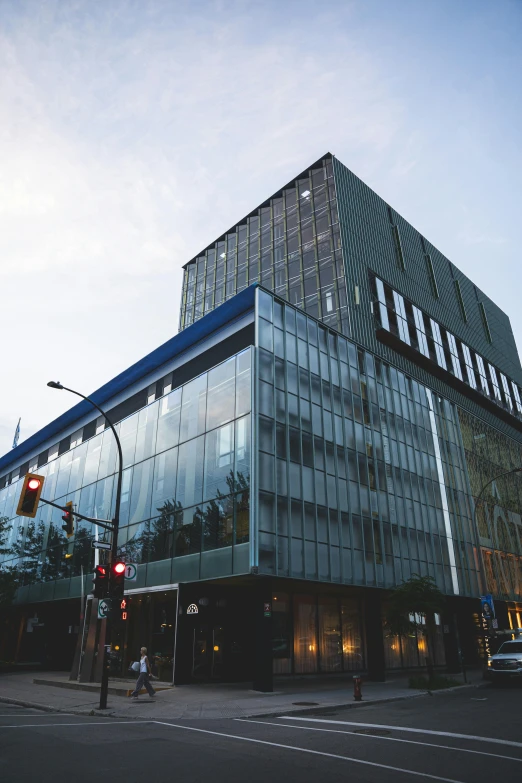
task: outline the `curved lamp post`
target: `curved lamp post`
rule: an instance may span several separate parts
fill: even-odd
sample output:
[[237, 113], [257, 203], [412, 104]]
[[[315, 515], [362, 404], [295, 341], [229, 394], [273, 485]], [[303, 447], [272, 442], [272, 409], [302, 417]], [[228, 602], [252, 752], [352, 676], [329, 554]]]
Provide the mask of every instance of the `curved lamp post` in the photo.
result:
[[[122, 484], [123, 463], [122, 450], [120, 440], [114, 426], [109, 418], [103, 410], [90, 398], [74, 390], [64, 386], [59, 382], [50, 381], [46, 385], [54, 389], [65, 390], [80, 397], [90, 403], [103, 417], [114, 435], [118, 451], [118, 472], [115, 507], [112, 522], [111, 562], [115, 561], [117, 557], [118, 537]], [[110, 644], [111, 630], [110, 612], [106, 620], [106, 630], [103, 663], [102, 679], [100, 693], [100, 709], [107, 709], [108, 682], [109, 677], [107, 649]]]

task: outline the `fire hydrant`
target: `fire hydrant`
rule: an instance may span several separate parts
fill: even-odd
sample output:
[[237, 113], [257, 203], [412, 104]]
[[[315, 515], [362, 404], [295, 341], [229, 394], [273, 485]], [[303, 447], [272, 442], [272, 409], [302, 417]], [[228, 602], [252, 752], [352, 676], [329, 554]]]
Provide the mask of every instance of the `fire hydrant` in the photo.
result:
[[353, 676], [354, 690], [354, 700], [359, 701], [363, 700], [362, 699], [361, 684], [361, 677], [359, 676]]

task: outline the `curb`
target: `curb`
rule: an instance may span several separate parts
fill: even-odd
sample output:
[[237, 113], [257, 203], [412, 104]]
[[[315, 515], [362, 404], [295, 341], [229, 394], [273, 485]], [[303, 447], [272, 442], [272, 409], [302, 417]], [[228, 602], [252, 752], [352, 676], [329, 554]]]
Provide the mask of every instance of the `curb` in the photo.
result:
[[[271, 718], [289, 714], [294, 715], [314, 715], [327, 714], [334, 711], [365, 707], [380, 704], [384, 704], [422, 697], [428, 695], [435, 696], [467, 689], [484, 687], [489, 683], [472, 683], [434, 691], [418, 691], [414, 693], [387, 697], [365, 701], [339, 704], [333, 704], [294, 710], [287, 708], [264, 713], [245, 713], [240, 717], [253, 718]], [[128, 720], [143, 720], [144, 715], [120, 715], [114, 709], [102, 710], [93, 708], [89, 709], [83, 709], [59, 707], [8, 697], [0, 696], [0, 702], [38, 710], [51, 713], [64, 713], [72, 715], [95, 717], [109, 717]], [[205, 720], [205, 715], [200, 717]]]
[[433, 696], [443, 694], [474, 688], [484, 687], [483, 683], [471, 683], [433, 691], [418, 691], [414, 693], [381, 698], [358, 702], [351, 702], [340, 704], [334, 704], [295, 710], [290, 709], [274, 711], [267, 713], [247, 715], [248, 718], [259, 717], [278, 717], [282, 715], [310, 715], [327, 714], [339, 710], [367, 707], [378, 704], [384, 704], [411, 699], [417, 698], [429, 695]]
[[29, 701], [0, 696], [0, 703], [4, 703], [11, 704], [15, 706], [20, 706], [52, 713], [64, 713], [74, 715], [117, 717], [110, 710], [102, 711], [98, 709], [85, 710], [81, 710], [74, 708], [67, 708], [57, 707], [50, 705], [46, 705]]

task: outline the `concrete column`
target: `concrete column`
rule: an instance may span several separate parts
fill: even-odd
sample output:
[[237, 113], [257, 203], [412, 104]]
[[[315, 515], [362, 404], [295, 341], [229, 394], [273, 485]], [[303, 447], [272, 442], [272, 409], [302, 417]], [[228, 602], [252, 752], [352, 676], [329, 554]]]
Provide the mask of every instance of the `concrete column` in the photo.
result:
[[254, 633], [253, 689], [262, 692], [273, 692], [273, 659], [272, 642], [273, 632], [272, 609], [272, 588], [270, 580], [261, 579], [260, 584], [255, 586], [253, 593], [252, 605]]
[[364, 622], [366, 634], [366, 649], [368, 678], [370, 681], [385, 682], [385, 656], [383, 634], [382, 605], [382, 599], [380, 591], [374, 590], [366, 590], [364, 598]]

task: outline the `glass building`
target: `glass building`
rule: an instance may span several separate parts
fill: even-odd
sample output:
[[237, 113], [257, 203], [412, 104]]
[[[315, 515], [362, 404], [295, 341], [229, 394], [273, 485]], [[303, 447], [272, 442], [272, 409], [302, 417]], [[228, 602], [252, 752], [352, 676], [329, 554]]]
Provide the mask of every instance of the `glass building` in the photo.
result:
[[[455, 666], [458, 634], [467, 662], [480, 661], [492, 639], [486, 635], [480, 596], [494, 596], [499, 640], [522, 626], [522, 501], [519, 476], [511, 471], [521, 466], [520, 365], [507, 317], [430, 245], [335, 159], [326, 156], [186, 266], [180, 333], [91, 395], [116, 425], [122, 442], [124, 467], [119, 549], [126, 562], [137, 564], [136, 581], [126, 582], [127, 621], [119, 623], [110, 654], [113, 675], [124, 674], [142, 643], [151, 650], [160, 678], [180, 683], [213, 680], [252, 680], [256, 689], [271, 690], [274, 675], [354, 671], [380, 679], [388, 669], [423, 666], [427, 635], [392, 636], [385, 619], [388, 592], [414, 574], [431, 576], [447, 597], [447, 611], [436, 619], [435, 664]], [[42, 503], [34, 520], [15, 516], [23, 476], [30, 471], [45, 476], [43, 497], [59, 504], [72, 501], [80, 513], [103, 520], [112, 516], [117, 455], [112, 432], [84, 401], [0, 459], [0, 517], [3, 521], [2, 570], [17, 582], [12, 606], [3, 610], [0, 658], [43, 661], [49, 666], [68, 669], [83, 653], [80, 679], [98, 678], [100, 666], [93, 651], [103, 625], [89, 596], [94, 565], [103, 555], [91, 545], [107, 535], [99, 525], [77, 522], [73, 538], [63, 535], [60, 511]], [[276, 278], [276, 249], [280, 246], [283, 277]], [[263, 269], [263, 250], [270, 257], [270, 270]], [[320, 249], [327, 233], [329, 256]], [[256, 269], [262, 284], [250, 285]]]

